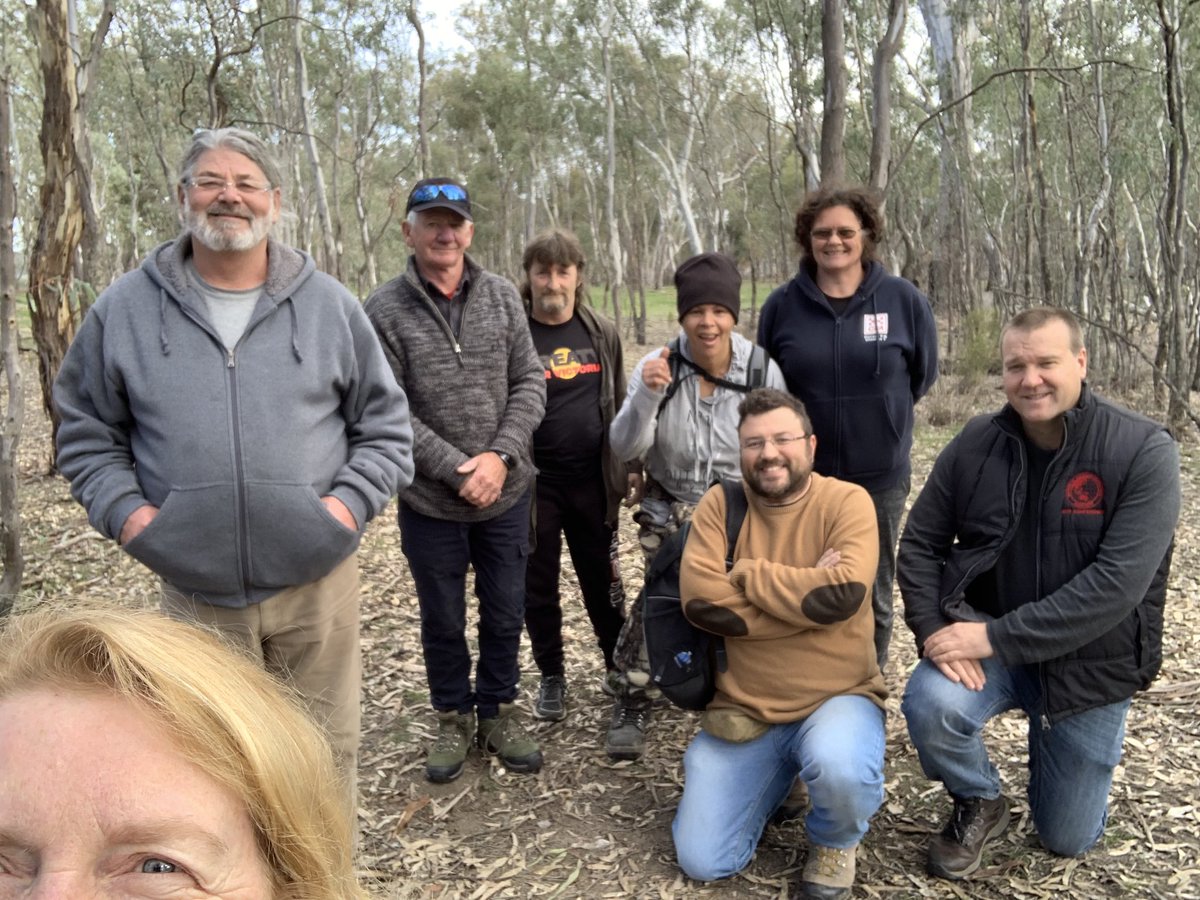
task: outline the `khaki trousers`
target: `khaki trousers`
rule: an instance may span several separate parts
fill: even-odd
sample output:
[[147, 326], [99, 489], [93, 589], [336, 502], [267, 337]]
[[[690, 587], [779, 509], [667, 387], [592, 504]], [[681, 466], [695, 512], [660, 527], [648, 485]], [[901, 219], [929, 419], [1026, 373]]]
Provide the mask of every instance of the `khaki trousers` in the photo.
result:
[[319, 580], [281, 591], [261, 602], [239, 609], [213, 606], [185, 595], [163, 582], [162, 587], [162, 609], [169, 617], [213, 627], [246, 651], [269, 672], [292, 685], [330, 739], [335, 757], [344, 778], [352, 812], [357, 808], [357, 761], [360, 736], [361, 649], [359, 639], [359, 578], [356, 554], [352, 555]]

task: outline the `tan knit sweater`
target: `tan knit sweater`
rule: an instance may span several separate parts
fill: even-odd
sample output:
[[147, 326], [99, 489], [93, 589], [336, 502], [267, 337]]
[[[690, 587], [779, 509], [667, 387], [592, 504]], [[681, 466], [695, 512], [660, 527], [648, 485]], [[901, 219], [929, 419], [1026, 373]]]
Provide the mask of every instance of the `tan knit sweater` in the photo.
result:
[[[681, 566], [681, 591], [685, 615], [695, 626], [726, 637], [728, 670], [717, 675], [717, 693], [708, 710], [738, 710], [765, 724], [785, 723], [805, 718], [831, 695], [862, 695], [883, 706], [887, 693], [875, 658], [874, 625], [870, 593], [878, 560], [878, 540], [874, 505], [862, 487], [813, 473], [811, 487], [803, 498], [786, 506], [769, 506], [748, 489], [749, 510], [736, 544], [732, 572], [725, 573], [724, 493], [719, 487], [709, 490], [697, 506]], [[841, 553], [840, 563], [828, 569], [814, 565], [825, 550], [833, 548]]]

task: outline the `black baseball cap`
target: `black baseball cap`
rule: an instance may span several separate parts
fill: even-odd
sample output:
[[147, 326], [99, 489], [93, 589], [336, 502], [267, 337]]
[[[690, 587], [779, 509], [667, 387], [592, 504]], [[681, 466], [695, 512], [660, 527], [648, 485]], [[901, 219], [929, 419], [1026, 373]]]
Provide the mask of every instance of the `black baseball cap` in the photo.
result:
[[433, 208], [445, 208], [455, 211], [469, 221], [473, 221], [469, 195], [465, 187], [452, 179], [446, 178], [431, 178], [418, 181], [411, 191], [407, 201], [405, 213], [416, 212]]

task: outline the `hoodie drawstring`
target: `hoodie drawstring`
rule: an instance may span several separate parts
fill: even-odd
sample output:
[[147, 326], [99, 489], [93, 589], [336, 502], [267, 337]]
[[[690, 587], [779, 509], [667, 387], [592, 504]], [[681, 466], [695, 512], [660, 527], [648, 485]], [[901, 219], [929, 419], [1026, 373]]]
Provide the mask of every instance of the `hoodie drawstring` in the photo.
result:
[[303, 363], [303, 356], [300, 349], [299, 342], [299, 334], [298, 317], [295, 308], [295, 304], [289, 298], [286, 302], [290, 312], [292, 352], [298, 363]]
[[159, 286], [159, 293], [160, 333], [160, 341], [161, 351], [164, 356], [170, 355], [170, 346], [167, 331], [167, 294], [165, 288]]
[[876, 324], [875, 357], [875, 368], [873, 378], [878, 379], [881, 374], [881, 348], [880, 348], [882, 337], [878, 331], [879, 316], [877, 302], [877, 292], [872, 291], [871, 295], [872, 307], [872, 313]]

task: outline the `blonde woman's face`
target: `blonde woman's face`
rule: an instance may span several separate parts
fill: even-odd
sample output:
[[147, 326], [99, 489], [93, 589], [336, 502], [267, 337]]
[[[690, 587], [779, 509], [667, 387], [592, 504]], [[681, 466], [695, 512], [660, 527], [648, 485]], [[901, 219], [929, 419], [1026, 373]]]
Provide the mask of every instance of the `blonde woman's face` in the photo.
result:
[[171, 739], [145, 713], [122, 699], [106, 694], [46, 689], [22, 691], [0, 700], [0, 899], [37, 898], [152, 900], [272, 900], [270, 871], [261, 857], [245, 803], [180, 755]]

